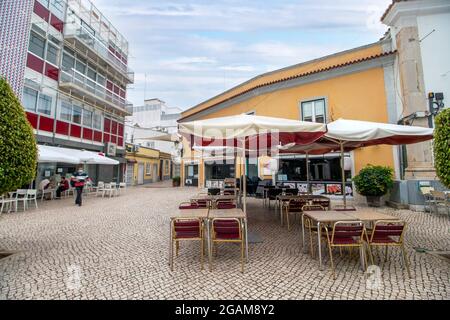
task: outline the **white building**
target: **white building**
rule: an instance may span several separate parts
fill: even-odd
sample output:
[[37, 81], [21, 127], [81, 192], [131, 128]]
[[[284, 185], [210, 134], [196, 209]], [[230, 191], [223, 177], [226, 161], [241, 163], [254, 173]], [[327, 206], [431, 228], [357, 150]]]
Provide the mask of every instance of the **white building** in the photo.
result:
[[153, 141], [146, 138], [154, 136], [160, 136], [166, 133], [168, 134], [177, 132], [177, 121], [181, 116], [181, 108], [167, 106], [165, 102], [156, 98], [144, 100], [144, 105], [133, 107], [133, 115], [126, 118], [126, 128], [125, 133], [126, 141], [159, 150], [168, 153], [172, 155], [172, 160], [175, 166], [174, 175], [179, 175], [180, 153], [180, 147], [176, 144], [172, 142], [160, 141]]
[[[394, 67], [393, 79], [385, 78], [388, 83], [392, 83], [391, 90], [387, 92], [388, 99], [395, 100], [396, 110], [392, 118], [404, 124], [428, 127], [433, 125], [434, 114], [445, 104], [449, 106], [450, 92], [450, 60], [448, 54], [450, 47], [450, 0], [393, 0], [380, 20], [390, 28], [385, 37], [390, 40], [391, 50], [397, 51]], [[420, 183], [429, 183], [434, 186], [438, 185], [434, 167], [431, 141], [405, 146], [407, 167], [398, 193], [403, 199], [395, 199], [396, 202], [408, 203], [414, 210], [414, 206], [423, 204], [423, 197], [416, 192]]]

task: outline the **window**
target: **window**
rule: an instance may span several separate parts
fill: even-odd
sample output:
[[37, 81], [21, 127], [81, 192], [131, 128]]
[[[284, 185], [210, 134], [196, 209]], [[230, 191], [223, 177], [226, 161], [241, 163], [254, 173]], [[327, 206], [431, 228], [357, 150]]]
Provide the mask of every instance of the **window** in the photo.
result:
[[101, 130], [102, 128], [102, 115], [98, 113], [94, 113], [93, 116], [93, 125], [94, 129]]
[[102, 75], [98, 74], [97, 75], [97, 83], [104, 87], [106, 84], [106, 77]]
[[60, 0], [52, 0], [51, 3], [51, 9], [57, 16], [62, 17], [64, 16], [64, 2]]
[[77, 124], [81, 124], [82, 108], [74, 105], [72, 111], [73, 111], [72, 118], [72, 122], [76, 123]]
[[60, 119], [63, 120], [68, 121], [72, 121], [72, 106], [70, 103], [63, 101], [61, 101]]
[[47, 51], [47, 55], [46, 60], [51, 63], [55, 65], [57, 65], [58, 53], [58, 48], [54, 46], [49, 43], [48, 42]]
[[66, 53], [63, 53], [62, 64], [63, 68], [66, 70], [70, 70], [74, 68], [75, 63], [75, 59]]
[[86, 110], [87, 109], [83, 110], [83, 125], [88, 127], [92, 127], [92, 111]]
[[38, 93], [37, 91], [27, 87], [24, 87], [24, 90], [23, 101], [25, 109], [35, 112], [36, 110], [37, 99]]
[[94, 81], [96, 81], [96, 77], [97, 75], [95, 71], [93, 69], [89, 68], [88, 69], [87, 74], [88, 78], [89, 78]]
[[165, 162], [165, 174], [169, 174], [170, 170], [169, 162], [167, 159]]
[[30, 37], [29, 47], [29, 51], [43, 59], [44, 59], [44, 52], [45, 44], [45, 40], [39, 36], [34, 32], [31, 32]]
[[146, 168], [145, 173], [147, 175], [151, 175], [151, 163], [147, 162], [146, 164]]
[[305, 121], [324, 123], [326, 122], [325, 101], [324, 99], [320, 99], [316, 100], [303, 102], [301, 104], [301, 108], [302, 120]]
[[44, 94], [40, 94], [39, 97], [38, 112], [49, 115], [51, 114], [52, 104], [52, 99], [51, 97]]
[[76, 60], [75, 69], [79, 72], [83, 74], [85, 74], [86, 68], [86, 64], [85, 64], [78, 60]]

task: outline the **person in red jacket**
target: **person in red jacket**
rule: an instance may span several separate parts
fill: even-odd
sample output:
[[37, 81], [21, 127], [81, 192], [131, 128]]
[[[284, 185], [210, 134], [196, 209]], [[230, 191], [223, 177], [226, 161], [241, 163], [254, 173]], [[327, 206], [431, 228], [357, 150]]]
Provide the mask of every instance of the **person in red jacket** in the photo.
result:
[[69, 189], [69, 183], [68, 178], [67, 180], [65, 176], [62, 176], [60, 183], [56, 191], [56, 198], [59, 199], [61, 198], [61, 193]]
[[73, 174], [71, 179], [74, 183], [75, 189], [76, 187], [77, 196], [75, 202], [75, 204], [81, 206], [82, 204], [82, 196], [83, 188], [88, 177], [88, 175], [83, 171], [83, 167], [80, 167], [77, 172]]

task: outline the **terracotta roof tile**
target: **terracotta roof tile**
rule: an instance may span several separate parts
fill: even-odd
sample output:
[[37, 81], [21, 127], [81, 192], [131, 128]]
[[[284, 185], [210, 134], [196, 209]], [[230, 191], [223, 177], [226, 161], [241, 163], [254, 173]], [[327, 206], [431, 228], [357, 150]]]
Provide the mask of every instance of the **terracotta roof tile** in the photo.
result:
[[339, 68], [366, 61], [371, 60], [396, 53], [396, 50], [369, 56], [363, 58], [352, 60], [339, 64], [337, 64], [323, 68], [321, 68], [291, 76], [268, 82], [253, 86], [246, 90], [237, 93], [229, 97], [211, 105], [179, 119], [178, 122], [180, 122], [184, 119], [192, 116], [198, 113], [211, 108], [217, 105], [230, 100], [247, 93], [259, 88], [271, 85], [278, 83], [287, 81], [315, 74], [328, 71]]

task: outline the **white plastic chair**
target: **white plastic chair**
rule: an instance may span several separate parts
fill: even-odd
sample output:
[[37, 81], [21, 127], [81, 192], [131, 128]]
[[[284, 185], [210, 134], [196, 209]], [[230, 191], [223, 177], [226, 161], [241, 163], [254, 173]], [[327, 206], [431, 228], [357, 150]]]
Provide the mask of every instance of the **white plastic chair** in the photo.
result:
[[103, 181], [99, 181], [96, 188], [95, 187], [96, 191], [96, 195], [97, 197], [100, 193], [101, 194], [103, 198], [104, 196], [104, 189], [105, 185]]
[[10, 214], [13, 204], [16, 212], [17, 210], [17, 201], [15, 197], [16, 196], [11, 195], [7, 197], [3, 195], [1, 196], [0, 197], [0, 204], [1, 202], [0, 214], [3, 213], [3, 212], [5, 205], [8, 207], [8, 214], [9, 212]]
[[29, 189], [28, 191], [27, 189], [26, 198], [25, 196], [26, 202], [26, 206], [28, 207], [29, 200], [30, 201], [34, 201], [35, 207], [37, 209], [38, 209], [37, 200], [37, 190], [33, 189]]
[[41, 201], [43, 201], [46, 194], [50, 194], [50, 200], [53, 200], [54, 196], [55, 189], [51, 188], [46, 188], [48, 189], [42, 189], [40, 190], [41, 194]]
[[25, 211], [27, 208], [27, 189], [18, 189], [15, 194], [16, 204], [16, 212], [18, 211], [18, 207], [20, 202], [22, 202], [23, 211]]
[[123, 190], [123, 192], [126, 192], [127, 186], [128, 185], [124, 182], [122, 182], [119, 184], [119, 188], [118, 190], [120, 195], [121, 190]]
[[105, 195], [109, 195], [110, 199], [114, 194], [115, 190], [112, 187], [111, 183], [105, 183], [104, 186], [102, 196], [103, 198]]
[[112, 182], [110, 184], [112, 191], [113, 196], [118, 196], [119, 194], [119, 188], [117, 184], [118, 183]]

